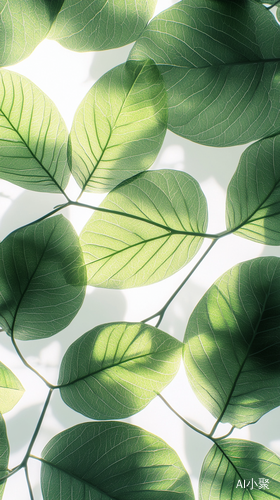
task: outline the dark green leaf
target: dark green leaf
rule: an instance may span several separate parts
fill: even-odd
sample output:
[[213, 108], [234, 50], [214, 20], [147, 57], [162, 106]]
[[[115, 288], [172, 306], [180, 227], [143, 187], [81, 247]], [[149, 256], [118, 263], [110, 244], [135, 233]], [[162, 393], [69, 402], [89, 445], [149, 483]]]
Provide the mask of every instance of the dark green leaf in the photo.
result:
[[263, 414], [280, 405], [280, 310], [279, 306], [280, 296], [280, 259], [276, 257], [265, 257], [244, 262], [235, 266], [224, 274], [213, 284], [200, 301], [191, 315], [185, 334], [184, 361], [188, 377], [197, 396], [210, 412], [222, 422], [229, 422], [238, 428], [258, 420]]
[[280, 498], [280, 458], [263, 446], [257, 443], [236, 439], [226, 439], [217, 441], [207, 455], [203, 464], [200, 479], [200, 489], [199, 500], [268, 500]]
[[0, 324], [7, 333], [14, 332], [15, 339], [26, 340], [49, 337], [55, 334], [67, 326], [72, 320], [80, 308], [84, 297], [85, 287], [81, 285], [84, 281], [84, 270], [82, 256], [77, 236], [69, 221], [62, 216], [61, 214], [38, 223], [32, 224], [19, 229], [10, 234], [0, 245]]
[[44, 500], [59, 500], [64, 499], [87, 500], [91, 499], [114, 500], [144, 500], [150, 498], [154, 500], [194, 500], [193, 492], [189, 477], [177, 455], [166, 443], [159, 438], [138, 427], [120, 422], [91, 422], [75, 426], [57, 435], [47, 444], [42, 453], [43, 459], [41, 481]]
[[225, 146], [241, 144], [269, 135], [280, 130], [280, 115], [279, 108], [280, 90], [279, 86], [280, 62], [280, 30], [273, 16], [262, 4], [252, 0], [241, 2], [218, 0], [182, 0], [160, 14], [152, 20], [134, 46], [130, 56], [133, 60], [151, 58], [156, 62], [163, 75], [168, 95], [169, 115], [169, 128], [174, 132], [196, 142], [212, 146]]
[[11, 410], [17, 403], [21, 398], [24, 392], [24, 388], [18, 379], [9, 368], [7, 368], [4, 364], [0, 362], [0, 413], [5, 413]]
[[68, 349], [62, 361], [60, 371], [58, 384], [66, 386], [59, 390], [63, 400], [70, 407], [88, 417], [96, 419], [125, 418], [134, 414], [141, 410], [159, 393], [168, 385], [177, 373], [180, 363], [182, 346], [180, 342], [169, 335], [154, 327], [140, 323], [111, 323], [94, 328], [75, 341]]
[[0, 66], [5, 66], [14, 64], [29, 56], [35, 48], [47, 35], [55, 18], [63, 3], [63, 0], [0, 0], [0, 7], [1, 14], [0, 21], [0, 44], [1, 48], [0, 57]]
[[[7, 471], [9, 459], [10, 450], [9, 447], [9, 443], [7, 435], [5, 422], [1, 414], [0, 415], [0, 477], [3, 477]], [[0, 485], [0, 500], [2, 500], [6, 481], [2, 483]]]
[[245, 150], [241, 157], [238, 167], [228, 187], [226, 212], [227, 222], [227, 227], [230, 231], [235, 229], [235, 234], [239, 235], [251, 240], [272, 245], [280, 245], [280, 135], [273, 137], [267, 138], [255, 143]]
[[57, 193], [62, 193], [68, 182], [70, 176], [70, 172], [67, 162], [67, 147], [68, 133], [64, 122], [53, 102], [35, 85], [25, 77], [3, 69], [0, 73], [0, 177], [29, 190]]
[[162, 78], [157, 68], [152, 61], [140, 62], [130, 61], [111, 70], [102, 77], [90, 90], [77, 110], [70, 135], [70, 149], [69, 159], [72, 164], [72, 171], [75, 178], [82, 190], [100, 192], [108, 191], [124, 180], [150, 167], [154, 161], [161, 147], [165, 135], [167, 123], [167, 113], [166, 94]]
[[95, 286], [115, 288], [127, 288], [145, 285], [159, 281], [175, 273], [191, 260], [201, 246], [202, 238], [207, 226], [207, 203], [198, 183], [190, 176], [183, 172], [167, 170], [160, 170], [142, 173], [128, 180], [109, 193], [101, 206], [130, 216], [106, 213], [96, 211], [81, 232], [80, 239], [88, 274], [88, 283]]
[[65, 0], [62, 8], [49, 34], [49, 38], [57, 40], [60, 44], [69, 49], [79, 51], [94, 51], [111, 49], [129, 44], [138, 38], [152, 15], [156, 6], [157, 0], [118, 0], [117, 2], [113, 0]]

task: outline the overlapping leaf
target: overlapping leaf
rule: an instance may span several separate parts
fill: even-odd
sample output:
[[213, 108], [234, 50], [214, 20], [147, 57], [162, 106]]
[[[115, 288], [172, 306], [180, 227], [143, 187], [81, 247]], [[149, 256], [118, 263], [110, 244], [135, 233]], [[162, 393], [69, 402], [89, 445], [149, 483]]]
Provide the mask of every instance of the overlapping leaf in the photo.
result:
[[167, 123], [167, 113], [166, 94], [162, 78], [156, 66], [152, 61], [140, 62], [130, 61], [111, 70], [102, 77], [91, 89], [77, 110], [70, 135], [70, 152], [69, 159], [74, 177], [82, 190], [100, 192], [108, 191], [124, 180], [150, 167], [154, 161], [161, 147], [165, 135]]
[[230, 231], [235, 229], [235, 234], [242, 236], [251, 240], [272, 245], [280, 245], [280, 239], [280, 135], [267, 138], [255, 143], [245, 150], [241, 157], [238, 167], [228, 187], [226, 212], [227, 222], [227, 227]]
[[5, 66], [14, 64], [29, 56], [35, 48], [47, 35], [55, 18], [63, 3], [63, 0], [0, 0], [0, 10], [1, 14], [0, 21], [0, 44], [1, 48], [0, 57], [0, 66]]
[[166, 443], [159, 438], [138, 427], [120, 422], [91, 422], [75, 426], [55, 436], [44, 449], [42, 454], [43, 458], [41, 480], [43, 496], [44, 500], [57, 500], [63, 498], [73, 498], [77, 500], [87, 500], [91, 498], [97, 498], [109, 500], [140, 500], [146, 498], [152, 498], [156, 500], [195, 500], [189, 477], [177, 455]]
[[94, 51], [111, 49], [128, 44], [136, 40], [143, 30], [153, 14], [157, 1], [155, 0], [119, 0], [116, 2], [113, 0], [93, 0], [65, 0], [62, 8], [49, 34], [49, 38], [57, 40], [60, 44], [69, 49], [79, 51]]
[[31, 190], [56, 193], [62, 193], [69, 180], [70, 172], [67, 162], [67, 147], [68, 133], [64, 122], [53, 102], [35, 85], [28, 79], [15, 73], [5, 70], [1, 70], [0, 75], [0, 178], [7, 180], [20, 186]]
[[229, 422], [238, 428], [258, 420], [263, 414], [280, 405], [280, 365], [279, 361], [280, 351], [280, 259], [276, 257], [265, 257], [247, 261], [237, 265], [221, 276], [209, 289], [193, 311], [186, 329], [184, 352], [184, 363], [190, 381], [197, 396], [210, 412], [222, 422]]
[[246, 143], [263, 137], [280, 130], [279, 98], [280, 94], [279, 80], [280, 68], [280, 30], [273, 16], [262, 4], [252, 0], [241, 2], [218, 0], [182, 0], [157, 16], [151, 21], [133, 47], [130, 57], [134, 59], [153, 58], [163, 75], [168, 95], [169, 111], [169, 127], [173, 132], [199, 143], [212, 146], [226, 146]]
[[126, 181], [108, 194], [101, 207], [106, 209], [115, 210], [116, 213], [95, 212], [81, 232], [80, 239], [86, 265], [89, 285], [114, 288], [126, 288], [146, 285], [164, 279], [177, 271], [193, 258], [202, 243], [202, 238], [207, 226], [207, 203], [198, 183], [190, 176], [184, 172], [163, 170], [142, 173]]
[[94, 328], [75, 341], [68, 349], [62, 361], [60, 371], [58, 384], [63, 386], [60, 391], [63, 400], [70, 407], [88, 417], [96, 419], [125, 418], [136, 413], [145, 407], [175, 376], [179, 368], [181, 357], [181, 343], [169, 335], [156, 328], [140, 323], [112, 323]]
[[22, 340], [28, 340], [48, 337], [55, 334], [67, 326], [75, 316], [82, 304], [85, 292], [83, 260], [77, 236], [69, 221], [62, 216], [62, 214], [37, 223], [32, 224], [19, 229], [10, 234], [0, 245], [0, 324], [7, 333], [14, 333], [15, 338]]
[[[5, 422], [1, 414], [0, 415], [0, 477], [4, 477], [6, 472], [7, 472], [9, 459], [10, 450], [9, 447], [9, 443], [7, 435]], [[5, 484], [6, 481], [0, 484], [0, 500], [2, 500], [4, 492]]]
[[280, 498], [280, 458], [272, 452], [263, 446], [257, 443], [236, 439], [227, 439], [217, 441], [207, 455], [203, 464], [200, 479], [200, 490], [199, 499], [202, 500], [267, 500]]
[[21, 398], [24, 392], [24, 388], [18, 379], [9, 368], [7, 368], [4, 364], [0, 362], [0, 414], [5, 413], [11, 410], [17, 403]]

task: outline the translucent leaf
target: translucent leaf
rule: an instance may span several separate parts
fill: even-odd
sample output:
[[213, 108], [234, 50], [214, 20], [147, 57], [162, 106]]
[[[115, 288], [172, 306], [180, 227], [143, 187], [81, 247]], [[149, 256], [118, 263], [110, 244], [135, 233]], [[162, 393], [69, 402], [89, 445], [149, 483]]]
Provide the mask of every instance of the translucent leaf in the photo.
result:
[[75, 178], [82, 190], [100, 192], [108, 191], [124, 180], [150, 167], [153, 163], [161, 147], [165, 135], [167, 122], [167, 113], [166, 94], [162, 78], [157, 68], [152, 61], [140, 62], [131, 61], [114, 68], [104, 75], [90, 90], [77, 110], [70, 135], [70, 152], [69, 159], [72, 164], [72, 171]]
[[140, 323], [113, 323], [96, 327], [82, 336], [71, 345], [62, 360], [58, 383], [65, 386], [59, 390], [63, 400], [70, 407], [88, 417], [96, 419], [125, 418], [134, 414], [142, 409], [171, 382], [179, 368], [181, 357], [181, 343], [169, 335], [156, 328]]
[[228, 422], [239, 428], [256, 421], [264, 414], [280, 404], [280, 365], [279, 361], [280, 351], [280, 259], [276, 257], [263, 257], [244, 262], [233, 267], [219, 278], [209, 289], [195, 308], [188, 323], [185, 336], [184, 357], [185, 366], [189, 379], [196, 394], [200, 400], [212, 414], [222, 422]]
[[[176, 272], [189, 262], [200, 248], [207, 225], [207, 203], [198, 183], [190, 176], [184, 172], [163, 170], [142, 173], [126, 181], [108, 194], [101, 207], [118, 211], [116, 214], [99, 212], [95, 212], [81, 232], [80, 239], [88, 275], [88, 283], [95, 286], [114, 288], [127, 288], [145, 285], [159, 281]], [[121, 215], [128, 213], [128, 217]]]
[[130, 55], [132, 59], [154, 59], [163, 75], [168, 95], [169, 115], [168, 127], [174, 132], [193, 141], [210, 146], [227, 146], [246, 143], [272, 134], [280, 130], [280, 114], [279, 109], [280, 85], [280, 30], [274, 17], [262, 4], [252, 0], [241, 2], [218, 0], [182, 0], [161, 13], [152, 20], [134, 46]]
[[267, 500], [280, 498], [280, 459], [272, 452], [260, 444], [248, 441], [236, 439], [227, 439], [217, 441], [206, 456], [202, 468], [200, 479], [200, 488], [199, 499], [202, 500]]
[[246, 149], [242, 155], [237, 169], [228, 186], [226, 211], [227, 223], [227, 227], [230, 231], [235, 229], [235, 234], [239, 235], [251, 240], [272, 245], [280, 245], [280, 135], [276, 136], [267, 138], [255, 143]]
[[4, 364], [0, 362], [0, 413], [5, 413], [11, 410], [17, 403], [21, 398], [24, 392], [24, 388], [18, 379], [9, 368], [7, 368]]
[[15, 339], [28, 340], [48, 337], [55, 334], [67, 326], [72, 320], [80, 308], [84, 297], [85, 287], [81, 285], [84, 281], [84, 272], [82, 256], [77, 236], [69, 221], [62, 216], [62, 214], [19, 229], [10, 234], [0, 245], [0, 324], [7, 333], [14, 332]]
[[64, 122], [53, 102], [35, 85], [25, 77], [6, 70], [0, 70], [0, 178], [4, 179], [27, 189], [45, 192], [62, 193], [69, 180], [70, 172], [67, 162], [67, 147], [68, 133]]
[[65, 0], [62, 8], [48, 36], [50, 38], [57, 40], [60, 44], [69, 49], [77, 51], [94, 51], [112, 49], [126, 45], [136, 40], [143, 30], [154, 12], [157, 0], [118, 0], [117, 2], [113, 0]]
[[63, 0], [0, 0], [0, 10], [1, 14], [0, 21], [0, 44], [1, 48], [0, 57], [0, 66], [5, 66], [14, 64], [29, 56], [34, 49], [46, 36], [55, 18], [61, 7]]
[[[7, 435], [5, 422], [1, 414], [0, 415], [0, 477], [4, 477], [6, 472], [7, 472], [10, 452], [9, 443]], [[6, 481], [0, 484], [0, 500], [2, 500]]]
[[166, 443], [159, 438], [138, 427], [121, 422], [91, 422], [77, 425], [55, 436], [45, 447], [42, 454], [44, 460], [42, 464], [41, 483], [44, 500], [59, 500], [63, 498], [79, 500], [88, 500], [92, 498], [108, 500], [139, 500], [151, 498], [155, 500], [194, 500], [193, 492], [189, 477], [177, 455]]

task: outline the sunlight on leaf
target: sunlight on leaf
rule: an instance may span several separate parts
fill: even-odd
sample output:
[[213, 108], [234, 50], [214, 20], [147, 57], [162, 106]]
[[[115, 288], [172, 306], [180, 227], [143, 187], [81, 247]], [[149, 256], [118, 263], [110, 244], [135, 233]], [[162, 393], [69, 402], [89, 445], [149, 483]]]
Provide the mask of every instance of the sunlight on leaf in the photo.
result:
[[47, 444], [42, 453], [43, 459], [41, 477], [42, 492], [44, 500], [64, 499], [87, 500], [91, 498], [97, 498], [109, 500], [138, 500], [150, 498], [154, 500], [194, 500], [194, 495], [189, 477], [176, 453], [163, 441], [159, 438], [138, 427], [121, 422], [91, 422], [77, 425], [57, 435]]
[[175, 273], [191, 260], [200, 248], [207, 225], [207, 203], [203, 193], [197, 181], [184, 172], [165, 170], [157, 170], [140, 174], [126, 181], [110, 192], [100, 206], [109, 209], [129, 214], [130, 217], [96, 211], [86, 224], [80, 235], [81, 244], [87, 269], [88, 283], [95, 286], [114, 288], [128, 288], [146, 285], [162, 280]]
[[16, 405], [23, 395], [24, 389], [22, 385], [15, 375], [14, 375], [10, 369], [6, 367], [3, 363], [0, 362], [0, 413], [5, 413], [9, 411]]
[[184, 340], [185, 344], [183, 350], [185, 368], [192, 387], [198, 398], [211, 413], [222, 422], [228, 422], [239, 428], [256, 421], [263, 415], [280, 404], [279, 386], [280, 382], [280, 365], [279, 361], [280, 351], [280, 315], [279, 311], [280, 291], [280, 259], [276, 257], [264, 257], [247, 261], [235, 266], [220, 277], [209, 289], [195, 308], [188, 323]]

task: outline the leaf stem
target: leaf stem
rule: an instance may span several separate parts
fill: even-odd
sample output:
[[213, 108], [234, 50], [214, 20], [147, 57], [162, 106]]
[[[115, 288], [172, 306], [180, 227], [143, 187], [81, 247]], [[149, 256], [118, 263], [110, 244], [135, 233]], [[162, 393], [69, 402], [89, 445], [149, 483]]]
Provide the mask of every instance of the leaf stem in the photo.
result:
[[156, 324], [157, 328], [160, 324], [166, 311], [170, 304], [189, 279], [213, 247], [218, 240], [216, 239], [211, 242], [211, 243], [207, 249], [186, 277], [175, 291], [161, 309], [154, 314], [143, 320], [141, 321], [144, 323], [158, 316], [159, 316], [159, 319]]
[[30, 496], [31, 500], [34, 500], [33, 491], [32, 493], [32, 488], [29, 476], [27, 464], [25, 467], [25, 474], [27, 483]]
[[277, 0], [276, 2], [268, 7], [267, 8], [266, 6], [267, 10], [269, 10], [276, 6], [280, 1], [280, 0]]

